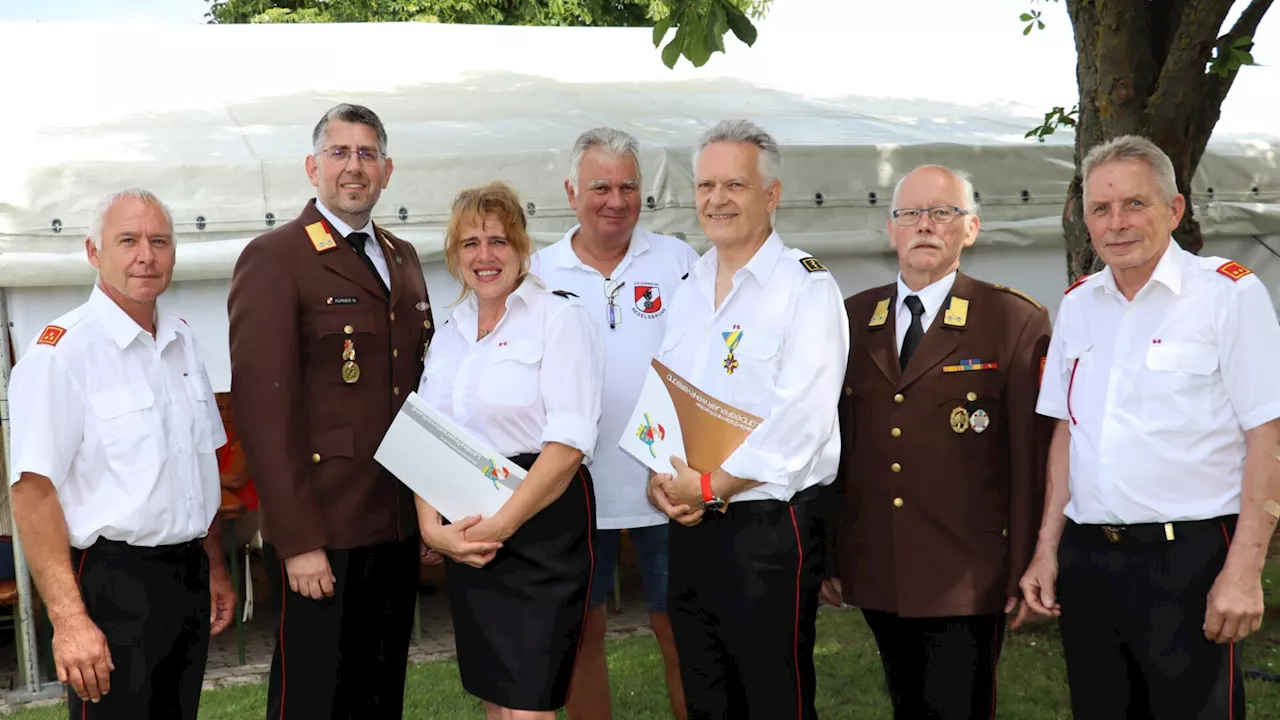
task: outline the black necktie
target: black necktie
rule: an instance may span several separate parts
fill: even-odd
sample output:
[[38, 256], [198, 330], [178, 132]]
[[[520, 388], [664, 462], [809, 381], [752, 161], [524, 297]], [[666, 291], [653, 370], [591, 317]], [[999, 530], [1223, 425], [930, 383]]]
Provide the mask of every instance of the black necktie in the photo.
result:
[[369, 237], [366, 233], [357, 231], [347, 236], [347, 240], [351, 243], [355, 251], [372, 274], [385, 295], [389, 293], [388, 289], [367, 252], [365, 244]]
[[904, 339], [900, 355], [900, 368], [905, 369], [911, 357], [922, 338], [924, 334], [921, 318], [924, 312], [923, 303], [917, 295], [910, 295], [903, 300], [911, 313], [912, 319]]

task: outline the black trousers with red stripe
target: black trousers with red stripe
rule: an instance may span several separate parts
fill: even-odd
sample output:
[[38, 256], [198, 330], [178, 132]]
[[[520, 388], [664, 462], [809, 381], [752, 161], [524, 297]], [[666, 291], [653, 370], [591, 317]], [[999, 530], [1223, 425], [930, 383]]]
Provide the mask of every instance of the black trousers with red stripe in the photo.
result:
[[1060, 622], [1074, 717], [1095, 720], [1244, 720], [1245, 704], [1240, 646], [1211, 643], [1203, 631], [1208, 594], [1223, 566], [1235, 525], [1234, 516], [1174, 525], [1174, 540], [1168, 542], [1161, 526], [1109, 536], [1101, 526], [1068, 523], [1059, 546], [1058, 597], [1062, 612]]
[[691, 528], [672, 522], [670, 535], [668, 609], [678, 653], [689, 720], [816, 720], [813, 653], [818, 597], [824, 567], [825, 525], [816, 487], [799, 494], [790, 504], [774, 501], [731, 502], [725, 514], [709, 513], [699, 525]]
[[1003, 613], [972, 616], [915, 618], [880, 611], [862, 610], [877, 643], [896, 720], [989, 720], [995, 717], [996, 701], [996, 670], [1004, 637], [1005, 617]]
[[333, 597], [318, 602], [290, 590], [284, 565], [273, 546], [264, 542], [263, 555], [268, 578], [276, 641], [269, 679], [266, 720], [399, 720], [402, 715], [407, 661], [418, 582], [419, 560], [419, 537], [350, 549], [326, 550], [332, 573], [336, 578]]
[[210, 603], [208, 557], [200, 540], [172, 546], [140, 547], [101, 539], [85, 550], [72, 550], [72, 565], [77, 569], [79, 585], [88, 615], [105, 635], [115, 670], [110, 674], [110, 690], [98, 703], [82, 702], [68, 686], [68, 707], [70, 720], [196, 720], [208, 650]]

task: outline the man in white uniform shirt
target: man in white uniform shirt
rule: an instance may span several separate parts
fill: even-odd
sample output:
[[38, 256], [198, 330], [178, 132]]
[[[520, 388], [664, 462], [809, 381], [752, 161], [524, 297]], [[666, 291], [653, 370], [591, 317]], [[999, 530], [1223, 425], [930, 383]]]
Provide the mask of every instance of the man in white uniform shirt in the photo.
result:
[[607, 720], [611, 715], [608, 671], [605, 657], [606, 601], [618, 559], [621, 530], [625, 529], [638, 557], [652, 629], [662, 651], [671, 705], [677, 718], [684, 718], [684, 703], [674, 642], [666, 606], [669, 533], [668, 519], [647, 501], [648, 469], [621, 450], [617, 444], [639, 395], [650, 360], [657, 354], [666, 327], [670, 297], [699, 256], [686, 242], [637, 227], [643, 195], [637, 141], [630, 134], [611, 128], [596, 128], [583, 133], [574, 144], [565, 192], [580, 221], [561, 240], [533, 256], [530, 269], [551, 287], [575, 292], [592, 311], [605, 344], [607, 356], [603, 411], [592, 469], [597, 505], [594, 578], [582, 644], [566, 709], [571, 720]]
[[1268, 291], [1256, 276], [1238, 262], [1186, 253], [1170, 236], [1186, 209], [1168, 156], [1145, 138], [1124, 136], [1092, 149], [1082, 165], [1084, 211], [1093, 246], [1108, 268], [1074, 283], [1061, 303], [1043, 376], [1037, 412], [1058, 420], [1049, 452], [1046, 507], [1036, 554], [1021, 583], [1026, 601], [1037, 613], [1059, 616], [1074, 716], [1094, 720], [1131, 717], [1164, 719], [1245, 717], [1240, 641], [1260, 627], [1263, 608], [1261, 573], [1280, 507], [1276, 457], [1280, 435], [1280, 384], [1273, 365], [1280, 354], [1280, 330]]
[[849, 336], [844, 300], [835, 280], [817, 259], [785, 245], [771, 224], [781, 196], [781, 156], [776, 142], [767, 132], [745, 119], [718, 123], [699, 142], [694, 157], [697, 217], [712, 245], [671, 299], [669, 324], [657, 359], [708, 395], [764, 420], [719, 467], [688, 468], [683, 458], [672, 457], [675, 475], [656, 475], [649, 485], [651, 501], [672, 519], [669, 602], [690, 718], [805, 720], [815, 718], [813, 651], [816, 612], [824, 562], [825, 529], [818, 494], [835, 479], [840, 451], [837, 408], [848, 356]]
[[171, 280], [175, 257], [172, 220], [166, 207], [147, 191], [131, 190], [111, 195], [97, 208], [86, 244], [88, 259], [100, 274], [87, 302], [46, 326], [15, 367], [10, 385], [13, 431], [10, 482], [15, 520], [32, 574], [53, 626], [53, 657], [59, 680], [69, 685], [69, 716], [74, 719], [196, 718], [209, 638], [229, 625], [235, 602], [230, 580], [222, 558], [216, 515], [222, 498], [215, 452], [226, 440], [210, 382], [186, 322], [158, 312], [156, 302]]

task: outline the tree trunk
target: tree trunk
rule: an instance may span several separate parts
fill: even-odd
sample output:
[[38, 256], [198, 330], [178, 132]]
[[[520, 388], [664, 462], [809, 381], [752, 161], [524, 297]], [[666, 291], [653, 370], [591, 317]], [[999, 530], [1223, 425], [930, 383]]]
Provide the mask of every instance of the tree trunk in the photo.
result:
[[1154, 3], [1144, 0], [1067, 0], [1067, 7], [1076, 38], [1079, 103], [1075, 145], [1076, 172], [1069, 186], [1063, 216], [1070, 281], [1101, 268], [1084, 222], [1081, 163], [1092, 147], [1127, 133], [1145, 136], [1163, 149], [1174, 165], [1177, 189], [1188, 201], [1187, 210], [1173, 236], [1184, 249], [1197, 254], [1203, 246], [1203, 237], [1190, 203], [1191, 182], [1220, 113], [1220, 109], [1236, 73], [1225, 78], [1205, 73], [1214, 47], [1225, 47], [1238, 37], [1252, 36], [1272, 0], [1253, 0], [1230, 31], [1220, 38], [1216, 36], [1230, 9], [1233, 0], [1176, 0]]

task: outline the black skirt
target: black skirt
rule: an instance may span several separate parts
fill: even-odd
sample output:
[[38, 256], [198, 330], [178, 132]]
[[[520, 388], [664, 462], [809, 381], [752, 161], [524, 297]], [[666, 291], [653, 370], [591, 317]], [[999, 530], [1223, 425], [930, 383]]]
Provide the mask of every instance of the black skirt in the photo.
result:
[[[504, 544], [490, 563], [480, 569], [446, 559], [449, 597], [462, 685], [472, 695], [506, 708], [534, 711], [558, 710], [565, 704], [579, 648], [594, 564], [595, 501], [591, 475], [581, 466], [561, 496], [524, 524]], [[528, 471], [538, 455], [521, 455], [510, 459]]]

